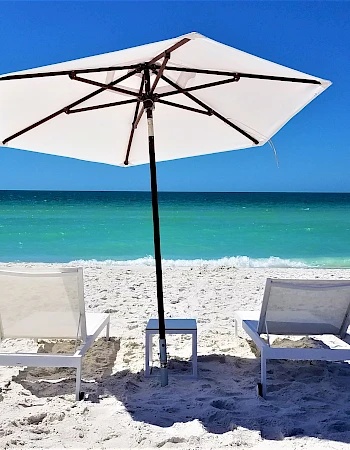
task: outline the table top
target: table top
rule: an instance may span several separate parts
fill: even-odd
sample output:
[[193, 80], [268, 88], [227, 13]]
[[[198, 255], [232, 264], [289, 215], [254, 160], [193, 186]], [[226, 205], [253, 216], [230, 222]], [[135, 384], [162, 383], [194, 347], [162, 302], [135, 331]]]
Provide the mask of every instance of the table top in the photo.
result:
[[[173, 330], [196, 330], [197, 328], [196, 319], [185, 319], [177, 318], [175, 319], [165, 319], [165, 327], [166, 331]], [[146, 329], [147, 330], [158, 330], [159, 326], [158, 319], [149, 319]]]

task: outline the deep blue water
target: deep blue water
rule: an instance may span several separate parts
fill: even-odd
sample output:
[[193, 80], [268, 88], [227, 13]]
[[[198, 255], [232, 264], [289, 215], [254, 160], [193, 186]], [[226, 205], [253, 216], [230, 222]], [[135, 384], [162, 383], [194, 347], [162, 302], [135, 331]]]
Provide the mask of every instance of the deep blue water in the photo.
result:
[[[350, 194], [290, 193], [168, 193], [160, 192], [159, 197], [159, 208], [161, 227], [162, 258], [176, 264], [180, 260], [187, 260], [189, 264], [197, 264], [193, 260], [207, 260], [214, 264], [227, 264], [239, 266], [296, 266], [305, 264], [332, 267], [350, 267]], [[136, 263], [150, 263], [153, 250], [151, 195], [146, 192], [94, 192], [0, 191], [0, 261], [65, 262], [80, 260], [115, 261], [132, 261]]]

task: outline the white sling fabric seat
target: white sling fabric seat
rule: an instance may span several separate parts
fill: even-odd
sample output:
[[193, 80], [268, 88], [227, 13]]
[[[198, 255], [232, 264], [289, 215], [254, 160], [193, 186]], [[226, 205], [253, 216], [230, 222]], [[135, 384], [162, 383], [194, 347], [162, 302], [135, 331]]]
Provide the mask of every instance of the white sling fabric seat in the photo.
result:
[[[261, 311], [237, 311], [234, 318], [236, 336], [239, 323], [261, 351], [261, 383], [259, 383], [259, 392], [262, 396], [266, 396], [266, 359], [318, 360], [341, 361], [350, 360], [350, 337], [347, 333], [350, 320], [350, 280], [293, 280], [273, 279], [267, 278]], [[337, 343], [337, 348], [279, 348], [270, 346], [270, 335], [297, 336], [314, 336], [333, 335]], [[261, 334], [267, 335], [267, 342], [261, 338]]]
[[20, 271], [8, 270], [0, 270], [0, 341], [7, 338], [60, 339], [76, 340], [75, 353], [69, 354], [26, 353], [0, 353], [0, 366], [56, 367], [69, 367], [76, 368], [76, 400], [80, 398], [81, 372], [82, 358], [102, 330], [106, 327], [106, 335], [109, 339], [110, 315], [102, 313], [85, 313], [83, 281], [83, 268], [54, 268], [43, 271], [24, 269]]

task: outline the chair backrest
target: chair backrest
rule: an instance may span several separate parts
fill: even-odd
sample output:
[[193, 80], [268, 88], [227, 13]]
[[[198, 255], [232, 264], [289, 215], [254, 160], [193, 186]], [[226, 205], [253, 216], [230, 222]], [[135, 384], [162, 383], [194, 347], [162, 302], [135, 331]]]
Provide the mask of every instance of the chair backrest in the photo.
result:
[[291, 280], [273, 279], [267, 278], [264, 295], [258, 327], [258, 334], [266, 333], [282, 335], [310, 335], [333, 334], [344, 338], [349, 325], [350, 303], [350, 280]]
[[82, 268], [54, 268], [43, 271], [24, 269], [20, 272], [12, 270], [0, 271], [0, 339], [9, 338], [54, 338], [86, 340], [86, 323], [83, 286], [83, 273]]

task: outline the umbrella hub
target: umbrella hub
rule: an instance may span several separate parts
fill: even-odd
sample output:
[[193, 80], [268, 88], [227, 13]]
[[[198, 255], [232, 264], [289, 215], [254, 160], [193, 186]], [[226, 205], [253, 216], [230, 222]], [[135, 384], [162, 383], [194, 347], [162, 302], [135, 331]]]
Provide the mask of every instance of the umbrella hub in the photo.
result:
[[152, 94], [144, 94], [143, 96], [142, 94], [141, 101], [143, 102], [143, 106], [145, 110], [149, 110], [147, 109], [154, 110], [155, 108], [155, 106], [156, 96]]

